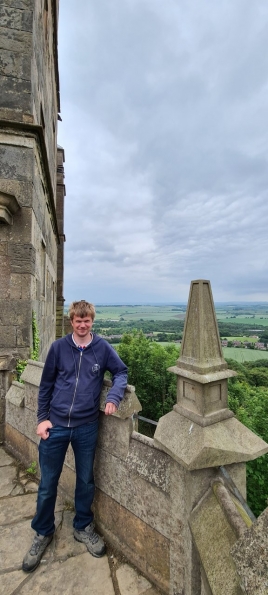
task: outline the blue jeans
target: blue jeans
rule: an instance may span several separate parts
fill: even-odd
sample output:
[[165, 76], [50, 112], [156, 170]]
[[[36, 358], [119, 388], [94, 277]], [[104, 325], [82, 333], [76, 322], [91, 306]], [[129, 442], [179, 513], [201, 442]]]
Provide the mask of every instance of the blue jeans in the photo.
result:
[[39, 446], [39, 460], [41, 472], [41, 479], [38, 492], [36, 514], [31, 523], [32, 528], [38, 533], [42, 535], [49, 535], [55, 531], [55, 518], [54, 514], [58, 483], [61, 473], [66, 453], [69, 443], [71, 443], [75, 458], [76, 474], [75, 503], [75, 516], [73, 522], [74, 529], [83, 530], [93, 519], [93, 514], [91, 508], [94, 496], [94, 491], [95, 487], [94, 482], [93, 468], [98, 432], [98, 421], [72, 428], [63, 427], [56, 425], [49, 430], [49, 437], [45, 440], [41, 439]]

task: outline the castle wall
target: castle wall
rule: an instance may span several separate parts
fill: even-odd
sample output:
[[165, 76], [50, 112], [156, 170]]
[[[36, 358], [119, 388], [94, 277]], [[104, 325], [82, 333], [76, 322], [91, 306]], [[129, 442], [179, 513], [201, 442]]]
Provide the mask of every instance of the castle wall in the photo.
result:
[[[58, 0], [3, 0], [0, 9], [0, 221], [0, 356], [14, 356], [15, 360], [30, 358], [33, 345], [32, 318], [34, 312], [40, 338], [39, 360], [44, 361], [49, 347], [56, 336], [57, 277], [58, 248], [60, 243], [57, 215], [57, 126], [59, 107], [59, 91], [57, 53], [57, 34]], [[4, 414], [0, 403], [0, 416]], [[61, 228], [64, 223], [61, 216]], [[58, 316], [61, 309], [58, 304]]]
[[59, 106], [58, 95], [57, 44], [57, 25], [58, 3], [53, 1], [34, 0], [4, 0], [0, 12], [0, 49], [1, 53], [0, 80], [1, 87], [0, 106], [0, 200], [17, 200], [18, 207], [11, 224], [1, 218], [0, 225], [0, 255], [1, 263], [0, 306], [2, 314], [0, 318], [0, 350], [9, 350], [18, 358], [29, 358], [32, 343], [32, 311], [36, 312], [37, 324], [40, 335], [40, 361], [44, 359], [51, 341], [55, 338], [57, 269], [57, 249], [59, 241], [56, 211], [57, 121]]
[[[199, 552], [203, 555], [203, 546], [200, 542], [199, 529], [194, 527], [198, 550], [193, 539], [189, 522], [193, 511], [210, 489], [211, 481], [217, 478], [218, 468], [212, 467], [189, 471], [155, 445], [154, 440], [141, 435], [136, 431], [132, 415], [139, 408], [134, 393], [125, 394], [125, 403], [115, 416], [107, 417], [101, 411], [99, 436], [95, 462], [95, 473], [96, 491], [94, 503], [95, 518], [99, 529], [106, 539], [110, 543], [131, 562], [151, 581], [165, 593], [171, 595], [212, 595], [203, 569], [214, 564], [216, 559], [221, 569], [222, 538], [217, 548], [217, 532], [222, 531], [223, 535], [230, 530], [228, 521], [224, 522], [218, 511], [218, 502], [212, 503], [208, 516], [201, 524], [202, 534], [215, 535], [215, 546], [210, 548], [210, 557], [204, 566], [200, 561]], [[38, 390], [43, 364], [30, 361], [23, 375], [24, 385], [14, 381], [7, 395], [5, 447], [27, 465], [38, 460], [38, 438], [36, 434], [36, 407]], [[75, 485], [75, 466], [72, 450], [68, 449], [60, 482], [60, 488], [67, 500], [73, 501]], [[241, 492], [245, 497], [245, 464], [228, 465], [228, 471]], [[235, 573], [233, 562], [225, 559], [224, 563], [231, 573]], [[103, 412], [107, 389], [104, 385], [100, 406]], [[237, 590], [226, 592], [227, 595], [239, 595], [238, 580], [236, 576]], [[216, 575], [214, 595], [220, 593]], [[198, 513], [193, 519], [199, 519]]]
[[65, 195], [64, 172], [64, 160], [65, 162], [64, 150], [58, 146], [57, 153], [57, 200], [56, 209], [60, 243], [58, 247], [57, 256], [57, 295], [56, 318], [56, 338], [60, 338], [65, 334], [64, 329], [64, 299], [63, 295], [64, 271], [64, 244], [65, 240], [64, 227], [64, 201]]

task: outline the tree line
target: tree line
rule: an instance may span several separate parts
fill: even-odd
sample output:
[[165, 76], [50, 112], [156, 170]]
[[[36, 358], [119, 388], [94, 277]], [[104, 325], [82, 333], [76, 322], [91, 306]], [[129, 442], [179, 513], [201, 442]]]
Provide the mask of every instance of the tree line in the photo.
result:
[[[125, 333], [133, 332], [134, 330], [143, 331], [144, 334], [154, 333], [161, 334], [167, 339], [159, 338], [157, 340], [164, 341], [178, 340], [182, 338], [184, 326], [184, 320], [174, 318], [167, 320], [149, 320], [141, 318], [137, 320], [126, 320], [122, 317], [116, 321], [102, 319], [97, 317], [94, 323], [94, 331], [99, 334], [105, 337], [112, 335], [122, 335]], [[253, 333], [255, 327], [254, 324], [247, 325], [236, 322], [218, 321], [219, 332], [221, 337], [236, 336], [242, 336], [250, 332]], [[261, 340], [268, 341], [268, 329], [264, 326], [259, 326], [260, 331], [258, 334]], [[71, 332], [71, 327], [67, 316], [64, 316], [65, 329], [65, 333]]]
[[[142, 331], [135, 330], [124, 334], [120, 343], [116, 348], [120, 356], [128, 367], [129, 373], [128, 379], [129, 383], [135, 386], [137, 395], [142, 405], [142, 411], [141, 415], [157, 422], [160, 417], [171, 411], [173, 406], [176, 402], [176, 375], [168, 372], [167, 368], [174, 365], [179, 356], [180, 350], [176, 344], [165, 346], [149, 341]], [[239, 420], [268, 443], [268, 360], [239, 363], [233, 360], [227, 360], [229, 368], [237, 371], [237, 376], [232, 378], [228, 382], [229, 406]], [[249, 505], [256, 516], [260, 514], [268, 504], [268, 455], [265, 455], [247, 463], [247, 497]], [[144, 424], [138, 427], [142, 433], [153, 436], [154, 426]]]

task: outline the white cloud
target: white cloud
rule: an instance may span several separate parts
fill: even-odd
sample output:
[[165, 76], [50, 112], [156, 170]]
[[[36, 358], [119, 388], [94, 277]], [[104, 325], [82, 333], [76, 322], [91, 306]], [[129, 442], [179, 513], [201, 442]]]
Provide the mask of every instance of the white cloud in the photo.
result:
[[228, 4], [222, 0], [165, 1], [155, 0], [77, 1], [75, 11], [71, 0], [64, 0], [60, 6], [60, 58], [62, 121], [59, 128], [59, 143], [64, 146], [66, 158], [66, 237], [65, 295], [67, 302], [81, 295], [95, 301], [179, 301], [187, 299], [190, 281], [196, 278], [209, 278], [216, 299], [267, 299], [267, 229], [268, 201], [267, 133], [268, 89], [267, 70], [268, 7], [265, 0], [241, 0]]

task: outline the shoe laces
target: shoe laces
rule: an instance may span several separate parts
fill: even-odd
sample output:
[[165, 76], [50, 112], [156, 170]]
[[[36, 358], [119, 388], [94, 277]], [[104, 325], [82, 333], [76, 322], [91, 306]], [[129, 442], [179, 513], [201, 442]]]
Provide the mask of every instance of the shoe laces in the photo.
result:
[[29, 552], [31, 555], [35, 555], [37, 554], [39, 550], [41, 545], [41, 541], [39, 536], [37, 534], [34, 538], [32, 545]]
[[98, 542], [99, 538], [98, 534], [94, 531], [94, 526], [90, 525], [87, 526], [89, 527], [86, 527], [85, 531], [87, 534], [89, 538], [93, 545]]

